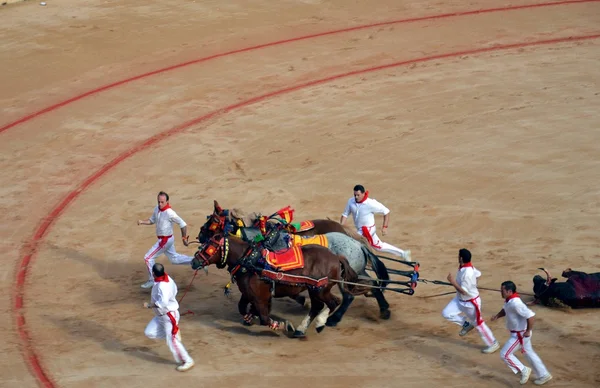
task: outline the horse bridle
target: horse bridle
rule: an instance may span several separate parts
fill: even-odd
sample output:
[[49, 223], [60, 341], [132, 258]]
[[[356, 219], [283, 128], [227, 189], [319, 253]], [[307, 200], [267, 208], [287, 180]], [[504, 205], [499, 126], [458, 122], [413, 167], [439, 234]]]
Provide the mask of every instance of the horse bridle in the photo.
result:
[[217, 268], [221, 269], [225, 267], [227, 261], [227, 257], [229, 253], [229, 240], [225, 235], [218, 239], [214, 236], [200, 249], [194, 254], [194, 257], [202, 262], [202, 266], [206, 267], [210, 265], [210, 260], [220, 249], [221, 253], [221, 257], [220, 261], [216, 264]]

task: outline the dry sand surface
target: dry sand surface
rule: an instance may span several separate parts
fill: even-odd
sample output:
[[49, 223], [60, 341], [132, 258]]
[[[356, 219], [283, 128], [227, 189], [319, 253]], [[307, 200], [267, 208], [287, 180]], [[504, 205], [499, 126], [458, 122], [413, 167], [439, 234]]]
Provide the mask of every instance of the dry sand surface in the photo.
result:
[[[421, 278], [443, 280], [456, 269], [457, 250], [464, 246], [473, 252], [475, 265], [483, 272], [479, 285], [496, 288], [507, 278], [529, 293], [538, 267], [545, 266], [557, 277], [566, 266], [585, 271], [599, 271], [600, 163], [600, 3], [596, 1], [504, 10], [533, 2], [480, 0], [266, 1], [49, 0], [46, 8], [32, 1], [0, 7], [0, 128], [2, 164], [2, 244], [4, 255], [0, 287], [4, 339], [0, 355], [1, 387], [162, 387], [166, 386], [229, 387], [283, 386], [288, 387], [517, 387], [518, 381], [497, 354], [482, 356], [479, 336], [458, 337], [458, 327], [444, 321], [440, 312], [452, 296], [423, 298], [449, 289], [420, 283], [414, 296], [387, 294], [393, 318], [381, 321], [374, 299], [357, 298], [340, 325], [317, 334], [312, 327], [306, 341], [292, 340], [261, 327], [242, 327], [237, 310], [237, 288], [229, 300], [221, 294], [228, 273], [214, 269], [197, 277], [180, 307], [195, 313], [181, 318], [183, 341], [198, 365], [186, 374], [177, 373], [166, 345], [142, 335], [152, 313], [141, 308], [149, 293], [138, 286], [145, 280], [143, 256], [154, 241], [154, 227], [138, 227], [135, 220], [149, 216], [159, 189], [170, 192], [174, 209], [189, 223], [194, 237], [216, 199], [224, 206], [267, 212], [292, 204], [298, 220], [330, 217], [337, 220], [355, 184], [360, 183], [392, 210], [388, 242], [410, 250], [421, 265]], [[535, 347], [554, 376], [553, 387], [598, 387], [600, 383], [600, 316], [598, 311], [559, 311], [536, 305]], [[155, 74], [72, 100], [77, 96], [115, 82], [166, 67], [271, 42], [359, 26], [367, 27], [231, 53]], [[276, 300], [273, 314], [299, 323], [306, 311], [289, 300]], [[482, 291], [484, 316], [489, 317], [503, 306], [499, 293]], [[183, 292], [190, 283], [192, 270], [165, 264]], [[493, 12], [458, 14], [405, 22], [400, 20], [497, 7]], [[509, 337], [502, 320], [489, 325], [502, 343]], [[177, 250], [193, 253], [176, 239]]]

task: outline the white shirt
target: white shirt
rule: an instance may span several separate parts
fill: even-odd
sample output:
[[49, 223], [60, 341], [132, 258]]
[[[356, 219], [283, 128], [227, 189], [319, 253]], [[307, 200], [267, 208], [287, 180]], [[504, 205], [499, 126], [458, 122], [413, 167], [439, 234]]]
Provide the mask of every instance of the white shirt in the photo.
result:
[[462, 290], [467, 293], [464, 295], [457, 291], [457, 295], [461, 300], [466, 301], [476, 298], [479, 294], [477, 286], [477, 278], [481, 276], [481, 272], [475, 268], [470, 266], [469, 266], [458, 269], [456, 277], [456, 281]]
[[374, 213], [386, 215], [391, 212], [388, 208], [373, 198], [367, 198], [363, 203], [357, 203], [354, 197], [349, 199], [342, 215], [347, 218], [351, 214], [353, 217], [354, 223], [357, 229], [361, 229], [364, 226], [370, 227], [375, 225]]
[[167, 281], [163, 281], [155, 282], [151, 292], [151, 305], [156, 305], [160, 307], [153, 309], [156, 315], [160, 316], [170, 312], [178, 311], [179, 305], [176, 298], [178, 290], [174, 280], [170, 276], [166, 275]]
[[156, 206], [152, 215], [149, 220], [150, 220], [151, 224], [156, 224], [156, 236], [169, 236], [173, 235], [172, 223], [177, 223], [181, 229], [187, 225], [177, 214], [173, 209], [169, 208], [161, 211], [158, 206]]
[[505, 303], [503, 308], [505, 312], [506, 316], [506, 326], [509, 331], [525, 331], [527, 327], [527, 320], [535, 315], [533, 311], [527, 307], [525, 303], [518, 297], [510, 299]]

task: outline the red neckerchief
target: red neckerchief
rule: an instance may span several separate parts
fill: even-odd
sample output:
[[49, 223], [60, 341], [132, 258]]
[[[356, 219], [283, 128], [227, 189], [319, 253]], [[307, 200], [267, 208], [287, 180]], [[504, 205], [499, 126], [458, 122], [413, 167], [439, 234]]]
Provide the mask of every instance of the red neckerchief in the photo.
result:
[[520, 296], [517, 292], [514, 292], [513, 294], [505, 299], [505, 302], [507, 302], [512, 299], [517, 298], [521, 297]]
[[365, 194], [362, 200], [360, 201], [356, 201], [356, 198], [355, 201], [357, 203], [361, 203], [365, 202], [368, 198], [369, 191], [367, 190], [365, 193]]
[[462, 263], [459, 267], [459, 269], [461, 269], [467, 267], [473, 267], [473, 266], [471, 262], [463, 264]]
[[159, 205], [159, 212], [161, 212], [166, 211], [166, 210], [171, 208], [170, 205], [171, 204], [167, 204], [166, 206], [161, 209]]
[[168, 273], [164, 273], [164, 275], [159, 277], [154, 277], [154, 281], [157, 282], [161, 282], [161, 281], [165, 282], [169, 282], [169, 278], [167, 274]]

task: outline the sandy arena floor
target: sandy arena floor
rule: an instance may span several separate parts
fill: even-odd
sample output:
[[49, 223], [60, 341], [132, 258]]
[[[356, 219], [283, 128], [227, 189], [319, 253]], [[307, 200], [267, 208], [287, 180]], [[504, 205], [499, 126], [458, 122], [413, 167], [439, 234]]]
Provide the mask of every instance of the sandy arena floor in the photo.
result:
[[[282, 386], [287, 387], [517, 387], [518, 381], [497, 354], [481, 356], [479, 336], [458, 337], [459, 328], [444, 321], [440, 312], [452, 296], [422, 299], [449, 289], [420, 283], [414, 296], [388, 295], [393, 319], [380, 322], [374, 299], [357, 298], [340, 326], [316, 333], [313, 326], [306, 341], [291, 340], [261, 327], [243, 328], [237, 310], [238, 289], [228, 301], [221, 292], [228, 274], [215, 268], [195, 280], [180, 309], [196, 313], [182, 318], [183, 341], [198, 365], [186, 374], [177, 373], [165, 343], [146, 339], [142, 333], [152, 314], [141, 308], [149, 293], [138, 286], [146, 279], [143, 256], [154, 241], [154, 227], [138, 227], [135, 220], [150, 216], [158, 190], [170, 192], [172, 206], [189, 224], [194, 237], [216, 198], [223, 206], [271, 212], [289, 204], [296, 209], [297, 219], [338, 218], [355, 184], [361, 183], [392, 210], [388, 242], [411, 250], [424, 278], [443, 280], [456, 269], [456, 251], [463, 246], [473, 251], [475, 265], [484, 273], [479, 285], [496, 288], [510, 278], [525, 292], [531, 292], [532, 278], [543, 265], [556, 276], [566, 267], [587, 271], [599, 271], [600, 163], [600, 1], [568, 1], [535, 5], [533, 1], [337, 0], [126, 1], [50, 0], [45, 8], [31, 1], [0, 7], [0, 118], [4, 270], [0, 274], [3, 342], [0, 355], [0, 386], [7, 387], [222, 387]], [[597, 311], [559, 311], [537, 306], [534, 346], [554, 376], [551, 387], [598, 387], [600, 383], [600, 317]], [[287, 300], [277, 300], [273, 313], [299, 323], [305, 311]], [[499, 311], [503, 302], [499, 293], [482, 291], [486, 318]], [[194, 272], [166, 264], [183, 293]], [[501, 342], [509, 337], [502, 321], [489, 324]], [[194, 252], [176, 240], [179, 252]]]

